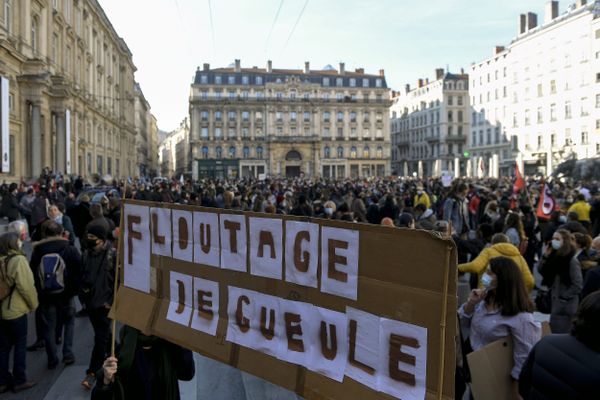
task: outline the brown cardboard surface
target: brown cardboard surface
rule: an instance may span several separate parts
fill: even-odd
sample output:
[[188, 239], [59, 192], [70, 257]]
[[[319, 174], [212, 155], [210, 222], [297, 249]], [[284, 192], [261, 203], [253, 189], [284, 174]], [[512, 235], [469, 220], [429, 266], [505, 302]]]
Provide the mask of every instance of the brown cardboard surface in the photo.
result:
[[136, 290], [121, 286], [117, 293], [111, 314], [116, 317], [116, 319], [124, 324], [135, 327], [141, 331], [148, 334], [153, 331], [152, 328], [153, 317], [156, 311], [155, 308], [159, 301], [155, 296], [143, 293]]
[[474, 399], [497, 400], [508, 400], [512, 399], [512, 393], [510, 373], [513, 366], [513, 345], [511, 337], [506, 337], [490, 344], [467, 355], [467, 359], [471, 373], [471, 389]]
[[[456, 251], [452, 241], [427, 232], [324, 220], [262, 214], [246, 213], [247, 217], [254, 216], [315, 222], [320, 225], [360, 230], [358, 296], [356, 301], [324, 293], [317, 288], [310, 288], [278, 280], [254, 276], [247, 273], [221, 269], [153, 255], [150, 264], [158, 269], [156, 290], [145, 297], [139, 297], [139, 292], [121, 286], [118, 296], [117, 319], [139, 328], [148, 321], [140, 317], [128, 319], [120, 309], [122, 303], [129, 303], [129, 309], [138, 314], [142, 303], [158, 298], [157, 314], [152, 323], [152, 332], [159, 336], [292, 390], [308, 399], [339, 399], [344, 398], [377, 399], [391, 399], [392, 397], [375, 391], [347, 377], [341, 383], [256, 351], [228, 343], [224, 340], [227, 327], [227, 287], [234, 286], [257, 291], [287, 299], [310, 303], [342, 313], [349, 306], [383, 317], [402, 321], [427, 328], [427, 398], [453, 399], [455, 360], [454, 352], [456, 328]], [[220, 298], [219, 324], [216, 338], [166, 320], [169, 294], [169, 270], [219, 282]], [[127, 203], [224, 214], [241, 214], [224, 210], [174, 205], [162, 205], [128, 200]], [[442, 378], [442, 393], [438, 392]]]

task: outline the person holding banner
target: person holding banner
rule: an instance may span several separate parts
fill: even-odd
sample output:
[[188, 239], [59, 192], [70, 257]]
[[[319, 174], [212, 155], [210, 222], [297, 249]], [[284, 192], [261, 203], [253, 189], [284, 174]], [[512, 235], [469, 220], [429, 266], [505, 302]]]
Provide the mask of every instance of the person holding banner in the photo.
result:
[[490, 260], [488, 269], [482, 277], [483, 289], [474, 289], [469, 296], [468, 301], [459, 308], [459, 316], [462, 328], [470, 328], [470, 343], [474, 351], [504, 337], [511, 336], [514, 344], [513, 351], [514, 364], [511, 372], [511, 376], [515, 385], [515, 391], [521, 368], [534, 344], [541, 338], [541, 325], [533, 320], [533, 304], [526, 291], [521, 272], [512, 259], [505, 257], [497, 257]]
[[110, 357], [106, 359], [101, 370], [97, 374], [97, 380], [91, 396], [91, 400], [118, 400], [134, 398], [145, 399], [176, 400], [180, 399], [178, 380], [189, 381], [195, 376], [195, 366], [192, 352], [158, 337], [154, 336], [146, 336], [136, 329], [125, 325], [120, 331], [120, 347], [116, 357]]

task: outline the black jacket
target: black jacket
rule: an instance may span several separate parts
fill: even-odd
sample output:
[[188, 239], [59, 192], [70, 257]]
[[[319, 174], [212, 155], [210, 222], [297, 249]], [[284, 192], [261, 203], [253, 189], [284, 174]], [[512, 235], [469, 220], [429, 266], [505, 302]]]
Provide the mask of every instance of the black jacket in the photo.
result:
[[[34, 277], [35, 286], [37, 290], [40, 303], [67, 300], [78, 294], [81, 276], [81, 256], [77, 248], [69, 244], [69, 240], [59, 237], [52, 237], [40, 241], [33, 244], [33, 251], [31, 257], [30, 264]], [[39, 270], [40, 263], [43, 256], [51, 253], [58, 253], [63, 259], [66, 266], [65, 285], [65, 289], [62, 293], [56, 294], [45, 294], [41, 287], [41, 280]]]
[[597, 290], [600, 290], [600, 266], [591, 269], [587, 271], [582, 290], [580, 294], [580, 298], [583, 299], [589, 294]]
[[3, 197], [2, 206], [2, 210], [4, 215], [11, 221], [16, 220], [20, 218], [20, 207], [19, 202], [16, 195], [12, 193], [8, 193]]
[[81, 295], [86, 306], [90, 309], [99, 308], [112, 305], [114, 294], [114, 285], [116, 262], [116, 253], [108, 240], [99, 251], [86, 249], [83, 253], [82, 258], [82, 264], [83, 268], [82, 273]]
[[553, 334], [545, 337], [533, 347], [526, 362], [522, 368], [519, 380], [519, 391], [524, 400], [561, 399], [577, 400], [590, 399], [597, 399], [600, 393], [600, 353], [594, 351], [569, 334]]

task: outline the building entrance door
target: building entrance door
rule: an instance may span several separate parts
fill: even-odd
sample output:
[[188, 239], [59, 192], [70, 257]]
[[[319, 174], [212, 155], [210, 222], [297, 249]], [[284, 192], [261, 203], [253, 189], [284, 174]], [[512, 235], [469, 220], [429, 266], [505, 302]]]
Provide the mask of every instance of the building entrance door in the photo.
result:
[[297, 177], [300, 176], [300, 171], [301, 173], [300, 166], [286, 166], [286, 177], [291, 178]]

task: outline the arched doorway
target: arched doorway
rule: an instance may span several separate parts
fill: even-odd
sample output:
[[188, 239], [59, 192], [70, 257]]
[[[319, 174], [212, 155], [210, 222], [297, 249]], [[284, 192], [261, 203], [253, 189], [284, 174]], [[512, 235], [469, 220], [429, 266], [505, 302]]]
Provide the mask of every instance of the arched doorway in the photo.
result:
[[301, 167], [302, 155], [298, 151], [294, 150], [290, 150], [285, 156], [286, 164], [285, 172], [286, 176], [291, 178], [300, 176], [301, 171]]

